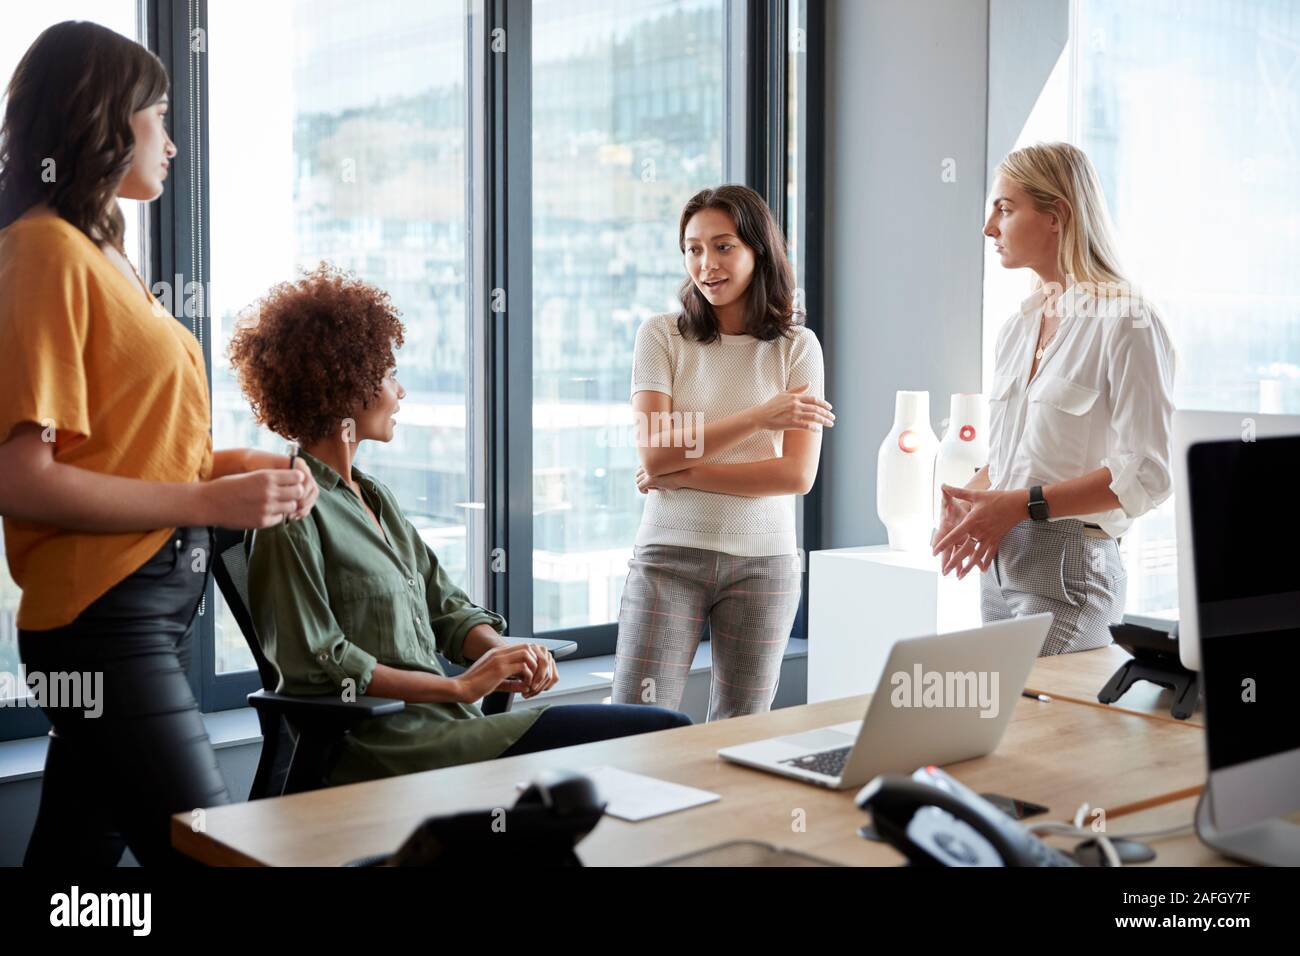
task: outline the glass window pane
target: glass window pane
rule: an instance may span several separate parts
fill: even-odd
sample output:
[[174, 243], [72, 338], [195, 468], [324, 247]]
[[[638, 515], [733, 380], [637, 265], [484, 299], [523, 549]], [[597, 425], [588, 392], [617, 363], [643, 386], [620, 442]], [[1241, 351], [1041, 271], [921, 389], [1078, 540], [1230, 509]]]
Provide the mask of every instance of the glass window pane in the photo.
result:
[[[30, 45], [45, 28], [66, 20], [84, 20], [96, 22], [135, 40], [139, 40], [137, 28], [137, 8], [135, 0], [48, 0], [40, 4], [9, 4], [4, 11], [4, 29], [0, 31], [0, 110], [13, 71]], [[0, 674], [19, 675], [20, 669], [17, 642], [17, 616], [21, 593], [11, 578], [7, 562], [0, 561]], [[126, 222], [125, 249], [137, 268], [141, 268], [144, 258], [141, 253], [140, 204], [122, 199], [121, 205]], [[21, 687], [25, 691], [26, 686], [20, 679], [0, 681], [0, 700], [15, 699], [10, 689]], [[3, 549], [3, 534], [0, 530], [0, 549]]]
[[634, 480], [638, 458], [631, 438], [629, 393], [633, 347], [638, 323], [655, 314], [673, 310], [684, 272], [677, 244], [677, 218], [686, 200], [699, 189], [721, 181], [724, 128], [724, 13], [722, 0], [643, 0], [615, 5], [599, 0], [536, 0], [533, 6], [533, 388], [534, 629], [538, 631], [614, 622], [643, 504]]
[[[1300, 52], [1300, 8], [1286, 0], [1237, 0], [1173, 7], [1126, 4], [1116, 0], [1088, 0], [1080, 4], [1076, 48], [1078, 83], [1077, 143], [1092, 157], [1123, 240], [1128, 270], [1159, 304], [1178, 351], [1175, 396], [1178, 407], [1269, 413], [1300, 413], [1300, 224], [1300, 185], [1295, 174], [1300, 138], [1300, 101], [1296, 68]], [[1126, 535], [1131, 611], [1150, 611], [1177, 607], [1174, 510], [1172, 498]]]
[[[364, 4], [224, 0], [210, 5], [211, 297], [214, 397], [214, 442], [217, 447], [255, 446], [283, 452], [285, 441], [255, 426], [224, 355], [236, 314], [274, 284], [326, 259], [388, 290], [406, 325], [406, 344], [398, 354], [399, 378], [406, 390], [391, 444], [364, 443], [356, 464], [388, 485], [451, 575], [471, 595], [481, 600], [481, 511], [471, 478], [473, 360], [466, 302], [468, 261], [465, 6], [462, 0], [378, 0]], [[242, 670], [253, 666], [242, 636], [218, 596], [216, 671]]]

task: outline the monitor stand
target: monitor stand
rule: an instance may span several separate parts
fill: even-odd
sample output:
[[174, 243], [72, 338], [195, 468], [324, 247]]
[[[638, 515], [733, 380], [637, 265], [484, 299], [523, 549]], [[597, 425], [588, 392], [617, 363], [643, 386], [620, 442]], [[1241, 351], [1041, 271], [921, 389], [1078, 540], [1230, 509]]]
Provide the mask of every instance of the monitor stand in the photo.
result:
[[1198, 801], [1195, 816], [1195, 830], [1200, 840], [1208, 846], [1226, 856], [1249, 863], [1273, 866], [1300, 866], [1300, 826], [1280, 818], [1271, 819], [1237, 830], [1226, 832], [1215, 829], [1212, 819], [1210, 789], [1208, 781]]

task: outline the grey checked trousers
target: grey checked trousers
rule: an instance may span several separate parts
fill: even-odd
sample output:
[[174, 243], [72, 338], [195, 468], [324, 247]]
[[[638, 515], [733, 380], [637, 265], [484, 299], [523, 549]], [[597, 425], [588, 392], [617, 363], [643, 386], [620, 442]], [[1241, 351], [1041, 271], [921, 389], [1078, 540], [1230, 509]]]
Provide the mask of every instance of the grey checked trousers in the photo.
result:
[[1085, 534], [1083, 522], [1076, 519], [1037, 522], [1027, 518], [1012, 528], [1000, 544], [992, 565], [981, 577], [981, 612], [984, 623], [1048, 611], [1054, 618], [1039, 655], [1047, 656], [1103, 647], [1113, 642], [1107, 625], [1120, 622], [1124, 610], [1127, 576], [1116, 539]]
[[613, 695], [614, 704], [653, 704], [678, 710], [693, 659], [707, 623], [711, 640], [712, 668], [708, 721], [768, 711], [777, 690], [782, 658], [800, 601], [802, 578], [797, 554], [746, 558], [710, 550], [664, 545], [635, 546], [620, 604]]

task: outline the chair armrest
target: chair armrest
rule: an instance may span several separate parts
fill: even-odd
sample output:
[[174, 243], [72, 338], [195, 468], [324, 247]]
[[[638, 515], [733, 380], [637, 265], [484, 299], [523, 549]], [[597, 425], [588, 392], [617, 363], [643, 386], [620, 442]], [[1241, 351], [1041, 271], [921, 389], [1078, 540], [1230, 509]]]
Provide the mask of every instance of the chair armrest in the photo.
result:
[[262, 690], [248, 694], [248, 703], [257, 710], [281, 715], [301, 726], [309, 726], [316, 723], [336, 724], [342, 722], [350, 725], [365, 719], [396, 713], [404, 710], [405, 702], [398, 699], [361, 696], [354, 701], [346, 701], [330, 695], [314, 696], [293, 695]]
[[571, 655], [578, 649], [577, 642], [570, 640], [508, 636], [503, 635], [503, 639], [509, 644], [517, 644], [526, 643], [540, 645], [548, 649], [556, 660], [562, 659]]

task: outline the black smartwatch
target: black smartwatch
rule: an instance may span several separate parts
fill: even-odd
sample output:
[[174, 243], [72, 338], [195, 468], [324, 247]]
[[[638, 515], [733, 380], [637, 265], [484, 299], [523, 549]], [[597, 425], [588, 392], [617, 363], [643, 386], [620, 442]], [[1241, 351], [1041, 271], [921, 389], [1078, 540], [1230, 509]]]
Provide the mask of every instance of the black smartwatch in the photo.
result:
[[1049, 509], [1044, 497], [1042, 486], [1036, 486], [1029, 488], [1028, 507], [1029, 516], [1036, 521], [1046, 521], [1049, 516]]

